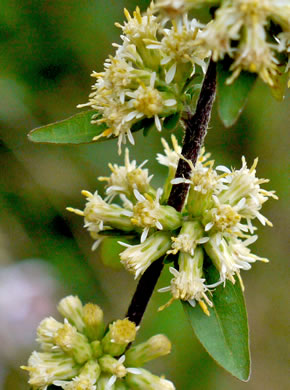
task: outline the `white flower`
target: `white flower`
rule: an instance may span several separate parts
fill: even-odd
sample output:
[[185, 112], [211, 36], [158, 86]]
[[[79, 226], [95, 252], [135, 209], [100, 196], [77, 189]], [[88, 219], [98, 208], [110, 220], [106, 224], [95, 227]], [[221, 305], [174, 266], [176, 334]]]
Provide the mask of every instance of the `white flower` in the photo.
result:
[[213, 59], [216, 61], [226, 55], [232, 57], [234, 61], [231, 68], [233, 72], [232, 76], [229, 78], [228, 83], [232, 82], [239, 74], [243, 70], [258, 73], [262, 80], [273, 87], [273, 77], [277, 72], [279, 62], [275, 55], [275, 51], [280, 50], [278, 45], [268, 41], [267, 35], [268, 35], [267, 29], [270, 19], [274, 19], [284, 32], [289, 32], [290, 6], [283, 0], [236, 0], [234, 1], [224, 1], [216, 12], [214, 18], [200, 34], [200, 44], [205, 45], [212, 51]]
[[208, 237], [204, 237], [204, 231], [202, 225], [197, 221], [184, 221], [181, 229], [177, 237], [171, 237], [173, 242], [172, 247], [167, 253], [177, 254], [180, 251], [189, 254], [193, 256], [197, 245], [202, 244], [208, 241], [209, 239]]
[[143, 233], [141, 237], [141, 242], [144, 242], [149, 232], [149, 228], [156, 228], [160, 230], [174, 230], [181, 226], [181, 215], [173, 207], [164, 205], [160, 205], [160, 198], [162, 194], [162, 189], [158, 189], [156, 195], [155, 199], [151, 196], [147, 194], [141, 195], [136, 189], [134, 192], [138, 201], [133, 208], [133, 213], [131, 221], [134, 225], [144, 228]]
[[[240, 170], [234, 170], [229, 174], [225, 178], [228, 188], [219, 194], [218, 196], [220, 203], [229, 204], [232, 206], [237, 206], [244, 198], [245, 200], [240, 208], [239, 206], [239, 214], [243, 217], [247, 219], [248, 225], [252, 231], [250, 219], [257, 218], [263, 225], [267, 224], [272, 227], [271, 222], [265, 217], [259, 211], [264, 203], [271, 197], [275, 199], [278, 199], [274, 191], [268, 191], [261, 188], [260, 185], [270, 181], [267, 179], [260, 179], [256, 177], [256, 168], [258, 160], [256, 158], [251, 168], [247, 168], [246, 158], [242, 157], [242, 166]], [[216, 168], [220, 170], [220, 167]]]
[[159, 163], [159, 164], [164, 165], [168, 167], [172, 167], [175, 169], [177, 168], [179, 157], [180, 159], [181, 149], [182, 149], [174, 135], [171, 135], [171, 140], [173, 148], [173, 149], [170, 148], [168, 144], [164, 138], [161, 138], [161, 141], [164, 148], [164, 151], [165, 155], [158, 153], [156, 158]]
[[246, 199], [242, 198], [235, 206], [231, 206], [228, 204], [221, 204], [217, 196], [213, 195], [212, 198], [215, 204], [214, 207], [207, 211], [205, 213], [202, 221], [205, 226], [205, 231], [209, 231], [213, 228], [221, 232], [226, 232], [234, 235], [243, 236], [242, 232], [246, 232], [252, 227], [249, 227], [240, 223], [242, 217], [239, 213], [246, 203]]
[[206, 67], [205, 61], [203, 60], [209, 56], [209, 51], [200, 46], [196, 45], [196, 41], [199, 33], [199, 28], [203, 26], [195, 20], [197, 19], [188, 20], [187, 14], [184, 14], [182, 18], [169, 29], [163, 29], [162, 32], [164, 36], [160, 42], [152, 40], [151, 41], [146, 39], [147, 48], [161, 51], [163, 57], [160, 64], [165, 65], [170, 64], [167, 68], [166, 80], [167, 84], [170, 84], [178, 71], [178, 64], [191, 64], [187, 70], [183, 65], [182, 72], [188, 72], [188, 76], [194, 74], [195, 70], [195, 64], [198, 64], [205, 73]]
[[150, 236], [142, 243], [138, 245], [130, 245], [120, 242], [119, 243], [128, 248], [120, 254], [121, 262], [125, 267], [128, 271], [134, 274], [136, 279], [145, 272], [152, 262], [158, 259], [165, 254], [170, 247], [171, 246], [170, 233], [164, 232], [156, 232]]
[[125, 154], [125, 162], [124, 166], [120, 166], [116, 164], [109, 164], [109, 167], [112, 172], [109, 177], [101, 177], [97, 178], [101, 181], [105, 181], [108, 182], [106, 192], [108, 196], [107, 200], [111, 202], [117, 194], [123, 194], [127, 197], [131, 199], [132, 198], [134, 189], [137, 189], [140, 193], [149, 192], [150, 190], [150, 182], [153, 176], [154, 175], [149, 176], [149, 170], [142, 167], [146, 164], [147, 160], [138, 166], [135, 160], [130, 161], [129, 156], [129, 151], [126, 147]]
[[76, 375], [79, 371], [79, 367], [72, 358], [67, 356], [61, 352], [38, 352], [34, 351], [30, 357], [28, 361], [28, 366], [22, 366], [21, 368], [29, 372], [30, 378], [28, 383], [34, 387], [38, 388], [42, 390], [46, 390], [48, 385], [52, 384], [55, 380], [63, 380], [70, 379]]
[[205, 245], [205, 249], [220, 273], [220, 279], [223, 283], [227, 279], [234, 283], [235, 283], [234, 275], [236, 274], [240, 279], [240, 270], [248, 270], [251, 268], [251, 264], [257, 261], [268, 262], [268, 260], [252, 254], [248, 246], [254, 242], [257, 238], [257, 236], [253, 236], [244, 241], [239, 239], [234, 236], [223, 238], [218, 234], [215, 234]]
[[165, 305], [159, 309], [159, 311], [171, 304], [172, 301], [180, 299], [189, 302], [193, 307], [198, 302], [205, 314], [209, 315], [209, 313], [206, 305], [212, 306], [212, 303], [206, 294], [208, 290], [203, 277], [203, 252], [201, 248], [196, 248], [194, 256], [190, 255], [187, 253], [181, 252], [179, 256], [179, 271], [172, 267], [169, 270], [174, 277], [171, 281], [171, 286], [160, 289], [159, 292], [171, 291], [172, 299]]

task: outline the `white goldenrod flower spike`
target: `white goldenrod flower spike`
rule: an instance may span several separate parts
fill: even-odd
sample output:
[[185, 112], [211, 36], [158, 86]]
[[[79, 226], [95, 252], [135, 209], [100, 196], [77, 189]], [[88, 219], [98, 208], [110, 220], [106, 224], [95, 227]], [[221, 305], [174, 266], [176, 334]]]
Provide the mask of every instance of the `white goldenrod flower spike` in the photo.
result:
[[156, 195], [156, 200], [147, 194], [141, 195], [136, 189], [135, 194], [138, 201], [133, 208], [133, 215], [130, 221], [135, 225], [143, 228], [143, 233], [141, 236], [141, 242], [144, 242], [149, 232], [149, 228], [155, 228], [159, 230], [174, 230], [181, 226], [181, 214], [174, 209], [173, 207], [165, 205], [160, 205], [160, 197], [162, 193], [162, 189], [158, 189]]
[[[174, 387], [166, 387], [170, 382], [140, 368], [145, 362], [168, 354], [171, 349], [171, 342], [163, 335], [156, 335], [139, 345], [135, 345], [131, 352], [124, 354], [128, 344], [134, 341], [138, 329], [135, 324], [127, 319], [118, 320], [108, 325], [108, 331], [104, 334], [103, 313], [97, 305], [90, 303], [83, 306], [78, 297], [69, 297], [63, 299], [59, 304], [60, 312], [65, 315], [64, 323], [60, 323], [51, 317], [43, 320], [38, 329], [38, 340], [43, 351], [49, 346], [50, 350], [43, 352], [33, 352], [28, 361], [28, 365], [20, 367], [29, 373], [29, 384], [36, 390], [46, 390], [50, 385], [54, 385], [65, 390], [125, 390], [130, 388], [137, 376], [141, 375], [140, 388], [144, 388], [147, 379], [152, 379], [152, 389], [159, 389], [161, 385], [166, 389], [174, 389]], [[75, 323], [85, 323], [84, 331], [77, 331], [75, 327], [69, 323], [66, 317]]]
[[149, 170], [143, 168], [147, 161], [146, 160], [138, 166], [135, 160], [130, 161], [128, 148], [125, 149], [125, 157], [124, 166], [120, 166], [116, 164], [109, 164], [109, 167], [112, 173], [109, 177], [99, 177], [97, 180], [107, 182], [106, 194], [108, 195], [108, 200], [111, 201], [118, 195], [122, 194], [131, 200], [134, 199], [134, 190], [137, 189], [141, 193], [150, 193], [150, 191], [154, 191], [150, 185], [153, 175], [149, 176]]
[[248, 270], [251, 268], [251, 264], [257, 261], [268, 262], [268, 259], [257, 256], [252, 254], [248, 246], [256, 240], [258, 236], [253, 236], [247, 240], [243, 241], [233, 236], [222, 238], [216, 233], [205, 245], [205, 249], [217, 269], [220, 273], [220, 278], [221, 282], [225, 282], [227, 278], [233, 283], [235, 283], [234, 275], [237, 274], [240, 280], [240, 270]]
[[153, 6], [148, 8], [146, 14], [142, 15], [138, 6], [132, 15], [125, 9], [125, 16], [127, 20], [124, 25], [116, 24], [122, 31], [121, 37], [123, 41], [122, 45], [113, 44], [117, 48], [115, 55], [108, 58], [104, 65], [105, 71], [100, 73], [93, 72], [92, 77], [98, 79], [92, 88], [88, 103], [77, 106], [79, 107], [90, 106], [97, 112], [92, 118], [92, 123], [104, 126], [104, 130], [92, 139], [97, 140], [101, 137], [118, 137], [119, 154], [123, 145], [127, 140], [134, 145], [133, 131], [134, 125], [144, 120], [151, 120], [158, 131], [162, 131], [163, 119], [181, 111], [185, 103], [184, 87], [188, 79], [195, 71], [195, 65], [200, 66], [204, 71], [206, 66], [205, 59], [210, 56], [209, 50], [196, 46], [195, 42], [200, 31], [200, 25], [194, 20], [190, 20], [184, 15], [182, 24], [173, 23], [171, 28], [164, 28], [163, 23], [152, 14]]
[[[207, 315], [210, 304], [207, 290], [227, 281], [235, 282], [235, 275], [240, 276], [240, 270], [250, 270], [252, 262], [266, 260], [251, 253], [248, 247], [258, 237], [254, 234], [257, 229], [253, 224], [255, 217], [264, 225], [273, 225], [261, 212], [262, 205], [270, 198], [278, 199], [274, 191], [265, 190], [262, 186], [269, 180], [257, 178], [256, 174], [257, 158], [249, 168], [244, 157], [242, 157], [242, 167], [237, 170], [220, 165], [215, 168], [213, 160], [209, 160], [210, 155], [202, 149], [194, 167], [191, 161], [186, 160], [192, 170], [190, 178], [186, 179], [182, 177], [174, 178], [179, 158], [185, 159], [180, 153], [181, 149], [177, 142], [176, 138], [172, 136], [173, 150], [163, 138], [162, 143], [165, 149], [165, 155], [158, 154], [157, 160], [163, 165], [168, 166], [168, 174], [163, 189], [151, 186], [149, 172], [143, 168], [145, 162], [138, 166], [136, 161], [130, 161], [128, 151], [125, 152], [125, 166], [110, 165], [112, 173], [110, 177], [100, 179], [108, 183], [107, 192], [109, 196], [117, 198], [123, 207], [102, 199], [98, 193], [93, 194], [83, 191], [88, 200], [84, 211], [69, 209], [85, 217], [85, 226], [97, 241], [102, 233], [118, 236], [119, 244], [127, 248], [119, 254], [122, 265], [138, 279], [155, 260], [168, 255], [168, 260], [172, 260], [172, 256], [179, 254], [179, 272], [171, 267], [170, 271], [174, 276], [169, 287], [161, 290], [171, 291], [173, 299], [188, 300], [192, 305], [197, 301]], [[187, 183], [190, 189], [182, 212], [177, 212], [173, 207], [166, 205], [172, 184]], [[216, 283], [208, 285], [204, 279], [202, 260], [196, 260], [201, 254], [204, 249], [221, 275]], [[39, 336], [39, 340], [48, 351], [52, 349], [51, 334], [58, 324], [47, 322], [46, 327]], [[94, 333], [88, 328], [89, 324], [84, 324], [70, 317], [70, 311], [66, 309], [68, 321], [78, 329], [83, 331], [90, 340]], [[122, 242], [122, 233], [132, 239], [132, 245]], [[95, 345], [94, 354], [100, 356], [100, 345]], [[135, 245], [139, 238], [141, 244]], [[104, 332], [101, 326], [99, 332]]]
[[261, 184], [268, 183], [269, 179], [260, 179], [256, 177], [256, 167], [259, 160], [256, 158], [251, 168], [247, 168], [246, 158], [242, 157], [242, 166], [240, 170], [232, 170], [225, 179], [228, 188], [226, 189], [218, 195], [219, 201], [222, 203], [227, 203], [233, 206], [238, 205], [242, 199], [246, 199], [239, 211], [239, 213], [242, 217], [247, 219], [249, 226], [250, 224], [250, 220], [256, 218], [264, 225], [266, 224], [272, 226], [271, 222], [265, 217], [259, 211], [264, 203], [271, 197], [275, 199], [278, 199], [274, 191], [268, 191], [262, 188], [261, 189]]
[[[212, 51], [213, 59], [216, 61], [223, 58], [226, 54], [233, 58], [233, 63], [231, 69], [234, 72], [228, 81], [230, 83], [244, 70], [258, 74], [262, 80], [272, 86], [274, 85], [274, 77], [278, 71], [279, 61], [276, 54], [279, 50], [279, 45], [272, 42], [267, 36], [269, 33], [269, 21], [272, 20], [281, 27], [282, 31], [286, 33], [290, 31], [290, 7], [289, 2], [282, 0], [236, 0], [234, 1], [222, 1], [220, 6], [215, 13], [214, 20], [209, 23], [200, 35], [200, 44], [205, 46]], [[192, 1], [192, 5], [200, 6], [200, 1]], [[272, 35], [274, 39], [278, 38]], [[231, 44], [235, 41], [235, 45]]]
[[212, 306], [212, 303], [206, 294], [208, 289], [205, 283], [205, 279], [203, 276], [203, 251], [201, 248], [197, 248], [193, 256], [187, 253], [181, 252], [179, 256], [179, 271], [172, 267], [170, 267], [170, 272], [174, 277], [171, 281], [171, 286], [160, 289], [159, 292], [171, 291], [172, 299], [158, 310], [163, 310], [175, 300], [180, 299], [189, 302], [193, 307], [198, 302], [205, 314], [209, 316], [209, 312], [206, 305]]
[[145, 272], [152, 262], [158, 259], [165, 254], [170, 247], [171, 246], [170, 233], [166, 232], [156, 232], [148, 237], [144, 242], [138, 245], [132, 245], [132, 246], [118, 242], [122, 245], [126, 246], [128, 248], [120, 254], [121, 262], [128, 271], [134, 274], [136, 279]]

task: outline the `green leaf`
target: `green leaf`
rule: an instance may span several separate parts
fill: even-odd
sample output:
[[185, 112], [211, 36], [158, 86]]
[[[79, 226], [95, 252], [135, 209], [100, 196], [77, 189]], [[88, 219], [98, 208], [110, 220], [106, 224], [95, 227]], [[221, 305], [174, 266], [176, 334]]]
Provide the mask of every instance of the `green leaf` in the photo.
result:
[[100, 253], [100, 258], [104, 265], [114, 269], [120, 269], [123, 267], [120, 261], [120, 259], [119, 254], [125, 250], [124, 246], [122, 246], [117, 242], [120, 241], [132, 245], [137, 244], [136, 239], [132, 239], [122, 236], [124, 237], [107, 237], [102, 240], [99, 253]]
[[97, 114], [95, 110], [82, 112], [77, 114], [64, 120], [34, 129], [28, 135], [29, 140], [34, 142], [45, 143], [68, 144], [76, 144], [89, 143], [107, 140], [109, 138], [102, 137], [97, 141], [92, 141], [93, 137], [101, 134], [107, 127], [105, 124], [99, 125], [95, 124], [91, 124], [91, 119], [93, 114]]
[[180, 113], [178, 112], [176, 113], [171, 115], [165, 118], [163, 123], [163, 127], [167, 130], [171, 131], [175, 129], [179, 122], [180, 118]]
[[257, 76], [256, 74], [244, 71], [242, 71], [236, 80], [231, 84], [227, 86], [226, 81], [233, 73], [229, 70], [228, 61], [218, 62], [217, 71], [217, 81], [218, 105], [218, 109], [220, 117], [226, 127], [230, 127], [235, 123], [242, 112], [244, 108], [247, 101], [248, 96], [256, 80]]
[[[250, 374], [250, 364], [249, 337], [247, 315], [243, 293], [238, 278], [234, 284], [227, 280], [226, 286], [221, 285], [217, 287], [212, 296], [213, 308], [209, 308], [210, 316], [206, 316], [198, 305], [194, 308], [187, 302], [183, 303], [184, 310], [198, 339], [215, 361], [234, 376], [243, 381], [248, 381]], [[208, 284], [214, 283], [218, 278], [218, 273], [215, 268], [211, 265], [206, 276]]]

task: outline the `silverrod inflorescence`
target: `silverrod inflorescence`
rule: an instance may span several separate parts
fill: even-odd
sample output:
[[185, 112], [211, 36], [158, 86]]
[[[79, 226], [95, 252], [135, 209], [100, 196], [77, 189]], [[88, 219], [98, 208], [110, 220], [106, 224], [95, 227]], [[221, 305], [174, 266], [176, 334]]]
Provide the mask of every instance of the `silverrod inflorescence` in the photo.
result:
[[51, 384], [66, 390], [174, 390], [176, 386], [170, 381], [155, 375], [141, 367], [147, 362], [170, 353], [171, 349], [171, 344], [167, 337], [161, 334], [153, 336], [146, 341], [136, 345], [127, 350], [127, 346], [135, 340], [138, 327], [132, 322], [127, 319], [114, 321], [105, 327], [102, 309], [97, 305], [90, 303], [83, 305], [77, 296], [69, 296], [59, 301], [58, 310], [64, 318], [64, 323], [60, 322], [51, 317], [45, 318], [40, 324], [37, 330], [37, 340], [41, 348], [41, 352], [34, 351], [28, 361], [28, 366], [22, 366], [23, 369], [29, 372], [29, 384], [36, 390], [46, 390]]
[[[134, 145], [133, 132], [151, 123], [158, 131], [162, 130], [164, 120], [172, 115], [181, 113], [191, 102], [193, 88], [192, 77], [205, 72], [207, 65], [206, 61], [210, 56], [216, 62], [228, 56], [231, 62], [230, 68], [232, 75], [228, 78], [227, 83], [233, 82], [239, 75], [242, 70], [258, 74], [261, 79], [272, 87], [277, 83], [277, 79], [285, 72], [289, 73], [290, 23], [290, 6], [288, 0], [220, 0], [212, 1], [190, 0], [160, 0], [151, 4], [143, 16], [138, 6], [132, 15], [125, 9], [126, 20], [123, 25], [115, 23], [122, 31], [122, 44], [113, 44], [116, 49], [115, 55], [108, 58], [105, 62], [103, 72], [93, 72], [91, 76], [97, 79], [92, 88], [88, 103], [81, 104], [77, 107], [90, 106], [93, 110], [91, 123], [104, 126], [102, 133], [97, 133], [93, 140], [97, 140], [102, 137], [117, 137], [120, 154], [122, 144], [128, 140]], [[216, 6], [215, 16], [208, 24], [203, 24], [194, 18], [189, 18], [187, 10], [211, 6]], [[271, 22], [278, 26], [273, 34]], [[196, 89], [199, 83], [195, 83]]]
[[[172, 134], [173, 150], [163, 138], [164, 154], [157, 154], [158, 163], [168, 166], [168, 174], [163, 188], [154, 188], [151, 184], [152, 177], [144, 166], [145, 162], [138, 166], [136, 161], [130, 161], [127, 148], [125, 154], [125, 166], [109, 165], [112, 175], [98, 179], [106, 182], [106, 196], [104, 200], [97, 191], [93, 194], [87, 191], [82, 192], [87, 199], [87, 204], [83, 211], [71, 208], [67, 209], [84, 217], [86, 227], [95, 241], [93, 248], [94, 250], [106, 232], [117, 230], [123, 234], [133, 234], [139, 237], [140, 243], [135, 245], [119, 242], [127, 248], [120, 254], [121, 264], [137, 278], [144, 273], [151, 263], [163, 256], [171, 254], [178, 255], [179, 271], [172, 267], [168, 268], [173, 276], [170, 286], [160, 290], [172, 292], [172, 300], [179, 299], [187, 301], [192, 305], [198, 302], [208, 315], [207, 305], [212, 305], [208, 292], [212, 288], [229, 280], [235, 284], [234, 275], [238, 276], [243, 287], [240, 270], [249, 270], [256, 260], [267, 262], [268, 260], [251, 253], [249, 247], [258, 237], [255, 233], [257, 228], [253, 226], [252, 220], [257, 218], [262, 224], [272, 226], [271, 222], [260, 212], [263, 204], [270, 197], [277, 199], [276, 193], [261, 188], [262, 184], [267, 183], [268, 179], [260, 179], [256, 177], [257, 158], [249, 169], [243, 156], [240, 170], [220, 166], [214, 167], [214, 161], [209, 160], [210, 155], [202, 150], [196, 165], [192, 167], [191, 179], [174, 178], [181, 149], [176, 139]], [[166, 204], [172, 184], [177, 184], [185, 181], [190, 187], [187, 200], [181, 213]], [[214, 285], [207, 285], [204, 275], [203, 264], [205, 254], [210, 258], [220, 275], [219, 279]], [[113, 203], [118, 198], [118, 203]]]

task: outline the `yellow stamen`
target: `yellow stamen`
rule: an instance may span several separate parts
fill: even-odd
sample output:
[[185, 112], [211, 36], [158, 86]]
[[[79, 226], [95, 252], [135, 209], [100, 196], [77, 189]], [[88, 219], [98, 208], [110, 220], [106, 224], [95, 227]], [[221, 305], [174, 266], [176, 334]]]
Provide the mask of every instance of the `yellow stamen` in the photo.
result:
[[82, 190], [81, 193], [82, 195], [88, 198], [93, 198], [93, 194], [88, 191], [84, 190]]
[[210, 313], [205, 303], [201, 300], [199, 301], [198, 302], [203, 312], [208, 316], [210, 316]]
[[167, 308], [168, 307], [174, 302], [175, 298], [173, 296], [167, 303], [163, 305], [158, 308], [158, 312], [160, 312]]
[[75, 209], [70, 207], [66, 207], [66, 210], [70, 212], [74, 213], [80, 216], [84, 216], [84, 212], [78, 209]]

